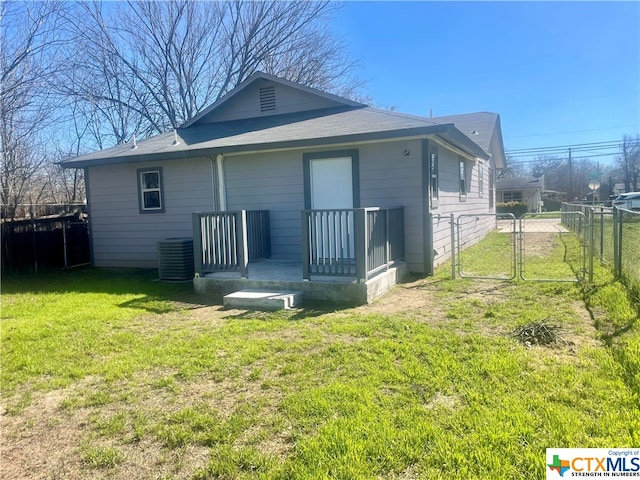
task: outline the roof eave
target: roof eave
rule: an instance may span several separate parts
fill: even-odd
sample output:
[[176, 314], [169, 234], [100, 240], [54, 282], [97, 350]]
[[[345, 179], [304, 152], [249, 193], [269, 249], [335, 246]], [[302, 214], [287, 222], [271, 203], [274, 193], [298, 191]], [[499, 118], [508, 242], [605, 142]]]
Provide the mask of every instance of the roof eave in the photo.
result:
[[[290, 140], [284, 141], [213, 147], [194, 148], [163, 152], [150, 152], [145, 154], [129, 155], [118, 157], [102, 157], [85, 160], [60, 162], [62, 168], [84, 168], [92, 166], [122, 164], [154, 161], [173, 160], [211, 156], [226, 154], [273, 150], [297, 149], [336, 144], [365, 142], [375, 140], [389, 140], [399, 138], [418, 136], [437, 135], [448, 141], [452, 141], [453, 137], [460, 138], [455, 133], [451, 135], [446, 132], [457, 131], [463, 139], [468, 138], [449, 124], [439, 124], [441, 125], [425, 126], [378, 132], [370, 132], [309, 139]], [[476, 149], [469, 153], [477, 156], [483, 153], [479, 147], [467, 139], [469, 144]]]
[[452, 124], [441, 124], [441, 126], [446, 127], [445, 132], [438, 134], [439, 137], [460, 149], [471, 156], [477, 158], [488, 160], [491, 156], [459, 130]]

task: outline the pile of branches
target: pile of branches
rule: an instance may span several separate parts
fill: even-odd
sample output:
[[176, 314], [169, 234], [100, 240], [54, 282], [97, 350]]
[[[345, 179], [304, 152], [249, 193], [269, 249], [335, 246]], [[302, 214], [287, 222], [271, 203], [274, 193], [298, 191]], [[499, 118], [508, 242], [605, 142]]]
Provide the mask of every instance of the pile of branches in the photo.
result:
[[559, 325], [553, 324], [548, 322], [549, 318], [543, 320], [529, 323], [519, 327], [509, 334], [509, 336], [516, 338], [523, 344], [528, 347], [536, 345], [550, 345], [560, 343], [566, 344], [567, 342], [561, 337], [562, 329]]

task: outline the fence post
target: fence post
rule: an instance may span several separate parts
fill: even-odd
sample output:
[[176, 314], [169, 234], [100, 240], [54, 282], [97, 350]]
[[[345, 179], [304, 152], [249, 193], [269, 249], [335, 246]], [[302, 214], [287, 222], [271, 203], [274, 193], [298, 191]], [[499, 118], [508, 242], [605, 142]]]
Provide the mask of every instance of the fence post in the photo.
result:
[[596, 241], [594, 233], [595, 226], [594, 215], [595, 215], [593, 207], [589, 209], [589, 283], [593, 283], [593, 257], [595, 254], [595, 243]]
[[614, 277], [619, 278], [621, 274], [621, 228], [619, 231], [620, 221], [620, 212], [614, 205], [613, 210], [613, 229], [614, 243], [613, 247], [614, 251], [614, 257], [613, 261], [614, 265]]
[[67, 247], [67, 235], [66, 231], [69, 224], [69, 222], [67, 221], [62, 221], [63, 247], [64, 269], [68, 268]]
[[192, 226], [194, 258], [194, 277], [200, 277], [202, 273], [202, 237], [200, 217], [200, 213], [192, 213]]
[[33, 210], [31, 210], [31, 219], [30, 223], [32, 231], [32, 244], [34, 259], [34, 273], [38, 274], [38, 261], [37, 248], [36, 229], [36, 225], [35, 220], [33, 214]]
[[451, 236], [451, 267], [452, 279], [456, 279], [456, 265], [455, 260], [456, 256], [455, 252], [456, 248], [456, 244], [455, 239], [456, 235], [455, 222], [455, 218], [453, 213], [450, 214]]
[[365, 209], [361, 208], [354, 211], [354, 236], [356, 268], [356, 275], [358, 283], [366, 283], [367, 277], [367, 258], [368, 244], [366, 225], [366, 217], [367, 217]]
[[310, 230], [309, 225], [311, 214], [308, 212], [303, 210], [301, 213], [302, 235], [302, 275], [303, 281], [310, 281]]
[[385, 260], [386, 266], [385, 270], [388, 270], [391, 262], [390, 255], [391, 255], [390, 242], [390, 225], [389, 227], [390, 219], [389, 220], [390, 213], [390, 209], [385, 209], [380, 211], [383, 212], [385, 223]]
[[600, 240], [599, 257], [601, 262], [603, 261], [604, 257], [604, 208], [600, 206]]
[[622, 278], [623, 272], [623, 267], [622, 263], [623, 255], [623, 249], [624, 243], [623, 239], [624, 213], [622, 210], [618, 210], [618, 252], [617, 265], [618, 263], [617, 272], [617, 276]]

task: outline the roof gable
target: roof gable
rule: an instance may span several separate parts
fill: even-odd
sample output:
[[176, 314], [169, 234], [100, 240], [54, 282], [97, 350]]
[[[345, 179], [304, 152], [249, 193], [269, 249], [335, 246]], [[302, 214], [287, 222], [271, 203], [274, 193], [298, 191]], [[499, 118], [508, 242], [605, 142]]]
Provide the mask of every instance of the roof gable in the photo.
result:
[[[485, 113], [461, 115], [433, 119], [373, 108], [366, 105], [262, 73], [257, 73], [174, 132], [161, 134], [138, 142], [134, 145], [120, 145], [60, 162], [66, 168], [78, 168], [97, 165], [164, 160], [177, 160], [182, 158], [264, 150], [274, 150], [371, 141], [378, 141], [415, 136], [424, 138], [437, 137], [470, 157], [495, 160], [497, 168], [501, 168], [500, 160], [504, 157], [498, 114]], [[488, 126], [479, 130], [493, 133], [489, 140], [473, 135], [469, 129], [471, 123], [478, 126], [481, 119]]]
[[348, 99], [307, 87], [261, 72], [257, 72], [226, 95], [204, 110], [190, 121], [184, 124], [182, 128], [196, 125], [254, 118], [330, 108], [347, 106], [352, 107], [363, 107], [364, 105]]
[[500, 117], [497, 113], [487, 112], [477, 112], [473, 113], [437, 117], [430, 119], [434, 122], [439, 123], [453, 123], [455, 127], [471, 139], [486, 152], [491, 154], [497, 169], [505, 168], [506, 162], [501, 129]]

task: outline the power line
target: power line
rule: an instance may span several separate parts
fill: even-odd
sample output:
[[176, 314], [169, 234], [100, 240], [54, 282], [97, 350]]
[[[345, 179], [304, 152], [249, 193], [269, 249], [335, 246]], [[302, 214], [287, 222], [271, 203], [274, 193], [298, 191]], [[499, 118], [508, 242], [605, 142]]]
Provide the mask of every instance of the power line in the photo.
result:
[[591, 132], [596, 131], [611, 130], [623, 128], [628, 128], [632, 127], [634, 128], [638, 128], [638, 124], [634, 124], [632, 125], [628, 125], [607, 127], [594, 129], [588, 129], [572, 131], [568, 131], [549, 133], [544, 133], [527, 135], [511, 136], [509, 138], [528, 138], [532, 137], [553, 136], [577, 133]]
[[554, 149], [562, 150], [566, 150], [569, 148], [575, 149], [577, 148], [593, 146], [619, 146], [621, 142], [620, 140], [615, 140], [611, 141], [606, 141], [585, 143], [554, 146], [542, 147], [535, 147], [520, 149], [511, 149], [506, 151], [506, 153], [517, 153], [533, 151], [544, 150], [556, 150]]
[[[584, 159], [588, 159], [607, 156], [608, 157], [609, 157], [616, 154], [595, 154], [597, 155], [579, 156], [572, 156], [572, 160]], [[532, 159], [528, 160], [519, 160], [513, 163], [518, 164], [538, 163], [541, 161], [538, 159]], [[557, 159], [563, 162], [567, 160], [563, 158], [562, 158]], [[519, 158], [517, 157], [512, 157], [512, 159], [515, 158]]]
[[582, 159], [604, 157], [610, 157], [619, 154], [621, 143], [618, 139], [614, 141], [606, 141], [583, 143], [578, 144], [528, 148], [508, 150], [504, 152], [514, 161], [519, 164], [539, 162], [539, 159], [521, 160], [521, 159], [534, 157], [549, 156], [558, 156], [571, 155], [571, 152], [582, 155], [572, 157], [578, 159]]

